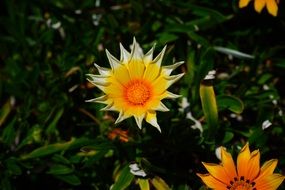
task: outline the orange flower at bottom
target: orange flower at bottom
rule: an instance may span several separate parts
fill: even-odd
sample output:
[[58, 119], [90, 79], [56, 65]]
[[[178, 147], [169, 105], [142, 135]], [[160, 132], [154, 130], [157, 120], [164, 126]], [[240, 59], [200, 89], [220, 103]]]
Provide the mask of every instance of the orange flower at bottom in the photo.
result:
[[273, 173], [278, 161], [275, 159], [270, 160], [264, 163], [260, 169], [260, 153], [258, 149], [250, 153], [248, 142], [241, 150], [238, 156], [237, 161], [237, 168], [234, 162], [230, 153], [229, 154], [223, 146], [221, 149], [221, 164], [203, 163], [203, 164], [209, 173], [207, 174], [197, 174], [208, 187], [215, 190], [276, 190], [283, 181], [285, 177], [280, 174]]

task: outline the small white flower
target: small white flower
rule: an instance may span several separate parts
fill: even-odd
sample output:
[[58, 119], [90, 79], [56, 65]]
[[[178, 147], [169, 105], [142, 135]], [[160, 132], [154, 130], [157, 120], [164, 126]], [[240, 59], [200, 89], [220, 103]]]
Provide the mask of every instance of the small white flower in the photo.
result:
[[264, 130], [271, 126], [273, 124], [268, 120], [267, 120], [263, 122], [262, 125], [262, 129]]

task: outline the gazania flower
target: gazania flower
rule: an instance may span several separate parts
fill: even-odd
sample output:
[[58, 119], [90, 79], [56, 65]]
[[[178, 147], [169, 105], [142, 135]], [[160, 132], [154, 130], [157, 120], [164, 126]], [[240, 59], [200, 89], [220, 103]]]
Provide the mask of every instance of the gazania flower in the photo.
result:
[[232, 158], [231, 154], [226, 151], [222, 146], [221, 151], [221, 164], [203, 163], [203, 164], [209, 173], [207, 174], [197, 174], [203, 181], [208, 187], [217, 190], [276, 190], [280, 184], [281, 184], [285, 177], [279, 174], [273, 173], [275, 168], [277, 164], [277, 160], [273, 159], [268, 161], [264, 163], [260, 169], [260, 152], [257, 150], [250, 152], [248, 142], [241, 150], [237, 158], [237, 167], [236, 167]]
[[107, 105], [102, 110], [119, 111], [119, 116], [116, 121], [116, 124], [127, 118], [133, 116], [139, 128], [141, 128], [143, 119], [161, 131], [156, 119], [156, 111], [168, 111], [168, 108], [160, 101], [165, 98], [176, 98], [180, 96], [167, 91], [167, 88], [183, 76], [183, 74], [174, 75], [170, 75], [172, 71], [184, 62], [179, 62], [169, 66], [160, 66], [166, 49], [166, 46], [153, 60], [153, 55], [154, 47], [152, 48], [144, 55], [139, 45], [134, 38], [131, 50], [129, 53], [120, 43], [121, 56], [119, 61], [106, 50], [106, 53], [111, 66], [111, 69], [101, 67], [95, 64], [99, 72], [99, 75], [95, 75], [89, 74], [89, 81], [105, 93], [105, 95], [88, 101], [102, 103]]
[[[279, 0], [254, 0], [254, 7], [257, 12], [260, 13], [265, 6], [266, 6], [267, 9], [270, 14], [274, 16], [277, 16], [278, 8], [277, 4], [279, 3]], [[241, 8], [245, 7], [249, 4], [250, 0], [240, 0], [239, 3], [239, 7]]]

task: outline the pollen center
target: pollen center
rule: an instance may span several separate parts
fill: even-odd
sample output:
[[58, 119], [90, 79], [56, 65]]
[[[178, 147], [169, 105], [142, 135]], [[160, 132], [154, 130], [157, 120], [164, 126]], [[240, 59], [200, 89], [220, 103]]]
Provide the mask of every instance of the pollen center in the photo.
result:
[[151, 87], [146, 81], [142, 80], [133, 80], [129, 82], [125, 88], [125, 97], [128, 102], [133, 105], [143, 105], [150, 99], [151, 93]]
[[255, 186], [255, 182], [250, 182], [250, 180], [245, 180], [243, 176], [242, 175], [240, 179], [236, 178], [235, 177], [233, 181], [230, 181], [230, 183], [231, 185], [226, 188], [229, 190], [258, 190], [253, 186]]

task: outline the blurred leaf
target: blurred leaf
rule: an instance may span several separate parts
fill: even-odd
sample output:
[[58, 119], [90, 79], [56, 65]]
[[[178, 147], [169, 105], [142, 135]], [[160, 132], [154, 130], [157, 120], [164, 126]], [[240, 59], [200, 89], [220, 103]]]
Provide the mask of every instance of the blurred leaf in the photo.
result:
[[121, 171], [117, 180], [113, 185], [111, 189], [112, 190], [123, 190], [127, 188], [131, 183], [134, 178], [134, 175], [130, 173], [130, 169], [128, 165], [126, 165]]
[[209, 44], [208, 40], [195, 32], [191, 31], [190, 31], [188, 32], [187, 33], [187, 34], [191, 40], [192, 40], [199, 44], [200, 45], [204, 45], [202, 46], [208, 47], [209, 45]]
[[57, 175], [68, 174], [73, 172], [73, 169], [64, 165], [60, 164], [56, 164], [52, 166], [51, 166], [49, 170], [46, 172], [49, 174]]
[[214, 49], [215, 50], [222, 53], [233, 56], [234, 57], [242, 59], [248, 58], [246, 59], [254, 59], [254, 56], [252, 55], [248, 55], [250, 54], [243, 53], [239, 51], [223, 47], [217, 46], [213, 47]]
[[237, 114], [239, 114], [243, 112], [244, 106], [243, 102], [238, 98], [234, 96], [226, 95], [221, 95], [217, 96], [217, 103], [218, 107], [220, 110], [227, 109]]
[[39, 142], [40, 142], [41, 138], [41, 132], [42, 130], [38, 124], [37, 124], [31, 128], [27, 133], [26, 138], [23, 140], [22, 141], [17, 147], [17, 149], [19, 149], [28, 144], [34, 142], [32, 141]]
[[71, 185], [77, 186], [81, 184], [81, 182], [79, 178], [75, 175], [55, 175], [55, 177]]
[[150, 190], [149, 182], [148, 179], [143, 179], [139, 178], [138, 181], [139, 187], [140, 185], [140, 190]]
[[4, 143], [9, 145], [13, 144], [14, 141], [16, 137], [16, 132], [14, 128], [14, 126], [16, 122], [16, 118], [14, 118], [4, 129], [1, 137]]
[[183, 7], [189, 9], [189, 12], [190, 10], [192, 14], [202, 17], [201, 19], [198, 19], [193, 22], [199, 29], [204, 30], [209, 28], [226, 21], [232, 18], [233, 17], [232, 15], [226, 16], [225, 16], [219, 12], [214, 9], [212, 9], [205, 7], [195, 5], [192, 3], [180, 2], [178, 2], [176, 3]]
[[169, 33], [162, 33], [159, 35], [159, 39], [158, 40], [160, 44], [165, 44], [173, 41], [177, 39], [178, 37], [179, 36]]
[[63, 114], [64, 113], [64, 109], [62, 107], [56, 114], [53, 120], [52, 121], [48, 126], [46, 132], [48, 134], [54, 133], [55, 130], [57, 126], [57, 124], [59, 120]]
[[260, 78], [259, 77], [258, 84], [264, 84], [268, 82], [272, 77], [272, 74], [267, 73], [263, 74]]
[[223, 141], [222, 140], [223, 144], [229, 143], [228, 142], [233, 139], [234, 135], [234, 133], [230, 132], [227, 131], [225, 134]]
[[92, 142], [92, 141], [88, 139], [83, 137], [84, 138], [76, 139], [73, 138], [73, 139], [67, 142], [63, 143], [58, 143], [52, 144], [38, 148], [27, 154], [21, 156], [21, 159], [28, 159], [40, 157], [46, 156], [57, 152], [64, 151], [81, 147], [88, 144]]
[[170, 190], [170, 188], [163, 179], [157, 176], [156, 176], [150, 180], [153, 186], [158, 190]]
[[216, 129], [217, 129], [218, 125], [218, 111], [217, 107], [216, 98], [215, 94], [214, 89], [211, 83], [203, 81], [200, 86], [200, 96], [203, 110], [205, 117], [207, 121], [208, 127], [208, 131], [207, 138], [211, 139], [214, 137]]
[[59, 154], [55, 154], [52, 158], [52, 160], [58, 163], [66, 164], [67, 165], [71, 163], [69, 159], [65, 158], [64, 156]]
[[18, 165], [16, 159], [12, 158], [8, 158], [10, 159], [6, 160], [6, 164], [5, 164], [7, 168], [11, 175], [20, 175], [22, 174], [22, 170], [21, 169]]
[[9, 101], [8, 99], [2, 107], [1, 106], [0, 113], [0, 127], [2, 126], [8, 116], [12, 109], [11, 102], [10, 98]]

